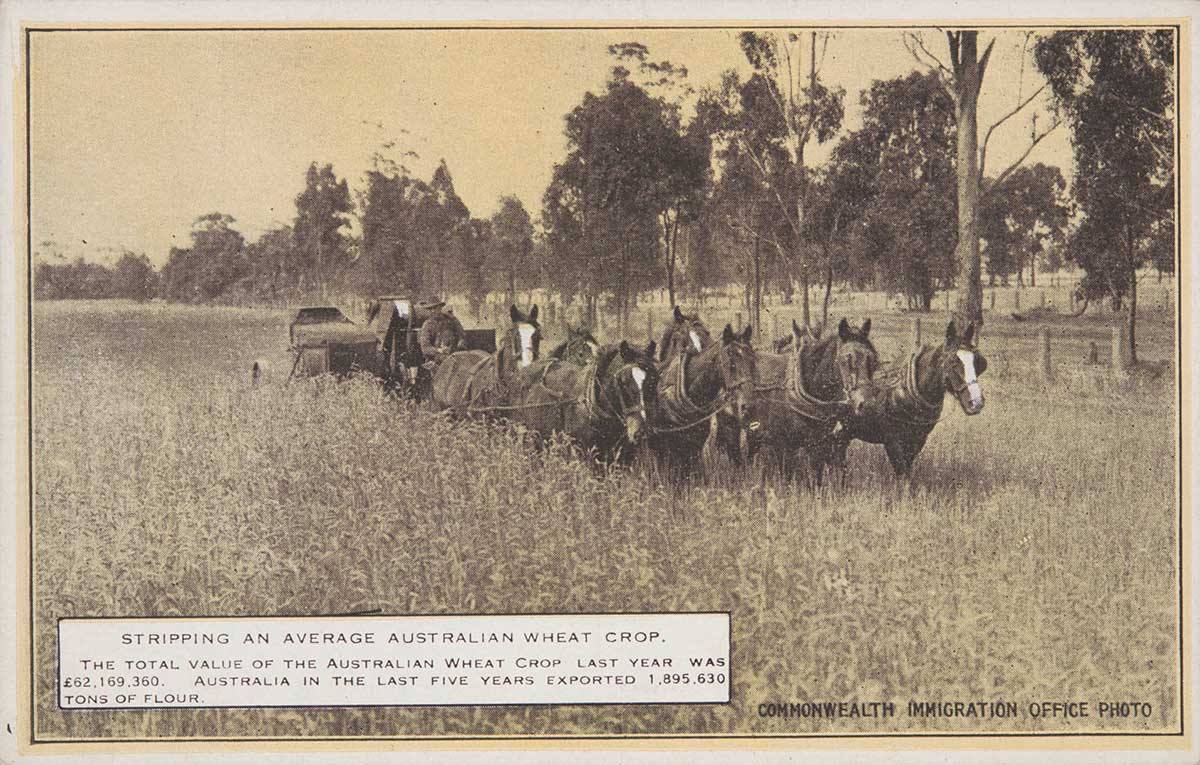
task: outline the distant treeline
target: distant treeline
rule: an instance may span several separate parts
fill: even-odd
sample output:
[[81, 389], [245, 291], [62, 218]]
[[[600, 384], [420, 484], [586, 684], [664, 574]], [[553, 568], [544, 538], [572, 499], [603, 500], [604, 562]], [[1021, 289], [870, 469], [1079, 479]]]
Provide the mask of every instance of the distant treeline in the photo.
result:
[[[475, 218], [458, 194], [445, 160], [426, 181], [403, 164], [415, 154], [394, 140], [380, 145], [357, 192], [327, 164], [310, 164], [291, 220], [248, 243], [230, 215], [213, 211], [194, 220], [189, 247], [173, 247], [157, 279], [143, 256], [125, 255], [112, 270], [81, 263], [38, 268], [37, 295], [49, 297], [160, 296], [174, 301], [283, 301], [333, 295], [462, 295], [476, 306], [490, 293], [542, 287], [605, 305], [625, 320], [639, 293], [665, 288], [672, 301], [697, 297], [706, 289], [739, 285], [756, 326], [765, 291], [795, 296], [808, 323], [810, 286], [822, 288], [826, 298], [811, 318], [822, 321], [834, 284], [905, 294], [911, 308], [930, 311], [935, 291], [981, 284], [1034, 283], [1039, 270], [1081, 266], [1080, 297], [1129, 306], [1131, 326], [1136, 317], [1137, 270], [1151, 263], [1164, 272], [1174, 268], [1174, 41], [1169, 30], [1041, 34], [1032, 44], [1034, 62], [1051, 97], [1051, 127], [1032, 130], [1025, 154], [1002, 170], [985, 165], [988, 139], [1005, 118], [983, 129], [975, 170], [960, 168], [955, 88], [937, 68], [921, 67], [904, 76], [875, 81], [858, 96], [862, 120], [851, 130], [844, 124], [846, 93], [818, 76], [828, 36], [745, 32], [738, 37], [750, 72], [727, 71], [718, 82], [693, 89], [685, 66], [651, 59], [647, 47], [635, 41], [609, 47], [614, 62], [603, 90], [585, 93], [563, 118], [566, 152], [555, 165], [535, 218], [515, 196], [503, 196], [491, 217]], [[1037, 143], [1060, 124], [1073, 135], [1072, 184], [1058, 167], [1024, 161]], [[805, 146], [829, 143], [832, 150], [820, 165], [805, 160]], [[966, 217], [978, 251], [957, 253]], [[966, 285], [962, 263], [977, 264]]]
[[36, 265], [34, 276], [34, 296], [38, 299], [96, 299], [119, 298], [143, 301], [158, 296], [161, 277], [145, 255], [126, 252], [111, 266], [85, 261], [81, 258], [73, 262], [57, 264], [42, 261]]

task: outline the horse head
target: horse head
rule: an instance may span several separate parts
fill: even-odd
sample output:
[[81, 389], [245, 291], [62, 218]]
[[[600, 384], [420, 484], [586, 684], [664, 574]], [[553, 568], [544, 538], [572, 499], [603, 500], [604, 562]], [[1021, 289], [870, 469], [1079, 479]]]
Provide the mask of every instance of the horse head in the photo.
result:
[[583, 366], [589, 363], [597, 356], [599, 349], [599, 343], [589, 330], [584, 327], [573, 327], [567, 325], [567, 340], [556, 347], [550, 354], [553, 358]]
[[601, 394], [604, 404], [620, 417], [624, 425], [626, 441], [631, 444], [639, 442], [648, 432], [648, 409], [653, 406], [659, 373], [655, 358], [655, 342], [651, 341], [640, 351], [622, 340], [617, 351], [620, 363], [609, 362], [607, 369], [603, 371]]
[[730, 325], [726, 324], [723, 330], [717, 357], [722, 388], [726, 396], [732, 400], [724, 411], [735, 418], [743, 431], [754, 426], [747, 421], [751, 411], [751, 398], [755, 380], [757, 376], [757, 355], [751, 343], [753, 326], [747, 326], [741, 333], [735, 333]]
[[978, 351], [974, 342], [976, 326], [972, 321], [963, 332], [958, 332], [954, 319], [947, 324], [946, 337], [941, 354], [941, 375], [946, 391], [954, 395], [966, 415], [975, 415], [982, 411], [984, 404], [984, 397], [978, 381], [978, 376], [986, 372], [987, 362], [983, 354]]
[[688, 315], [682, 312], [679, 307], [675, 305], [672, 320], [663, 335], [659, 347], [659, 361], [665, 361], [680, 353], [697, 354], [711, 345], [711, 335], [697, 314]]
[[535, 304], [527, 315], [523, 313], [515, 306], [510, 306], [510, 314], [512, 325], [507, 333], [501, 346], [501, 350], [507, 352], [515, 361], [516, 366], [522, 368], [530, 366], [539, 358], [541, 334], [541, 329], [538, 323], [538, 308]]
[[859, 328], [852, 327], [844, 317], [839, 322], [837, 334], [820, 341], [819, 335], [806, 327], [803, 331], [793, 320], [793, 353], [799, 357], [805, 347], [811, 347], [816, 356], [816, 366], [811, 382], [830, 398], [840, 392], [840, 399], [847, 405], [850, 416], [859, 416], [869, 404], [870, 385], [878, 365], [878, 353], [869, 339], [871, 320], [867, 318]]

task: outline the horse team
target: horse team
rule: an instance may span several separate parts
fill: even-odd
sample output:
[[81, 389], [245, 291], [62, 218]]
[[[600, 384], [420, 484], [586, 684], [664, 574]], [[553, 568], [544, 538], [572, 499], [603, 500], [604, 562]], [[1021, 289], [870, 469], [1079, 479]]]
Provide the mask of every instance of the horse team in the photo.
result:
[[830, 470], [845, 473], [847, 448], [853, 439], [883, 445], [896, 475], [905, 477], [941, 415], [945, 394], [952, 394], [967, 415], [979, 414], [985, 402], [978, 379], [987, 363], [974, 344], [975, 325], [960, 330], [952, 320], [940, 347], [924, 346], [901, 363], [880, 368], [878, 353], [869, 339], [871, 320], [855, 328], [842, 318], [836, 332], [825, 336], [792, 323], [792, 335], [776, 342], [771, 353], [754, 350], [751, 327], [737, 333], [728, 323], [715, 340], [698, 316], [685, 314], [677, 306], [661, 340], [639, 348], [627, 342], [602, 345], [584, 329], [568, 329], [568, 339], [543, 357], [537, 306], [526, 313], [511, 307], [511, 323], [494, 352], [462, 351], [450, 355], [433, 373], [432, 400], [435, 407], [460, 415], [505, 419], [543, 439], [560, 432], [604, 463], [627, 464], [647, 449], [676, 477], [695, 471], [707, 446], [724, 451], [734, 463], [745, 464], [763, 453], [790, 478], [805, 464], [817, 485]]

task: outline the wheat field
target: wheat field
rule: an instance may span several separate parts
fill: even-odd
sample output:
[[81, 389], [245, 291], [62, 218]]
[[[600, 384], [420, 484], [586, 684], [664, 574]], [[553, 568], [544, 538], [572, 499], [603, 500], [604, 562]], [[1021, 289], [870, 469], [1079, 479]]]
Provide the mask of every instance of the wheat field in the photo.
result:
[[[386, 397], [371, 381], [248, 384], [250, 363], [260, 356], [286, 372], [286, 312], [251, 309], [79, 302], [37, 304], [34, 315], [34, 608], [36, 736], [40, 738], [750, 734], [783, 735], [901, 732], [1167, 732], [1179, 729], [1177, 418], [1173, 384], [1118, 386], [1079, 372], [1044, 386], [1020, 364], [995, 364], [982, 379], [989, 405], [970, 421], [956, 409], [935, 429], [909, 488], [895, 485], [880, 447], [852, 446], [849, 486], [815, 490], [778, 481], [759, 468], [665, 487], [646, 469], [599, 475], [561, 444], [536, 454], [504, 427], [460, 424]], [[301, 615], [371, 610], [386, 614], [695, 611], [732, 612], [733, 701], [728, 705], [635, 706], [61, 711], [55, 703], [55, 619], [71, 616]], [[1136, 720], [963, 719], [896, 717], [886, 721], [761, 717], [760, 703], [856, 699], [907, 701], [1142, 701], [1152, 704], [1152, 717]], [[1170, 357], [1173, 333], [1165, 315], [1145, 319], [1147, 352]], [[884, 318], [877, 343], [885, 356], [898, 354], [905, 320]], [[1000, 331], [988, 357], [1034, 358]]]

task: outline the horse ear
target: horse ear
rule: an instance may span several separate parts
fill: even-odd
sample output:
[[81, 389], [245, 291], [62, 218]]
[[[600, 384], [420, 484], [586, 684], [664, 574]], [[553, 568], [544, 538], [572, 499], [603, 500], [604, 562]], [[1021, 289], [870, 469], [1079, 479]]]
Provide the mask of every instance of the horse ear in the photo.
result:
[[841, 340], [846, 341], [852, 339], [852, 333], [847, 320], [843, 317], [840, 321], [838, 327], [838, 335]]
[[526, 320], [524, 316], [515, 305], [510, 305], [510, 317], [513, 323], [516, 324], [522, 323]]
[[622, 358], [626, 363], [632, 363], [638, 360], [638, 357], [636, 353], [629, 345], [627, 341], [622, 340], [619, 347], [619, 351]]
[[794, 319], [791, 321], [793, 337], [797, 340], [800, 339], [804, 333]]
[[656, 350], [656, 341], [650, 340], [646, 346], [643, 352], [645, 358], [652, 360], [655, 356]]
[[867, 318], [862, 325], [860, 330], [860, 334], [865, 338], [868, 336], [871, 328], [871, 319]]
[[955, 343], [957, 337], [957, 333], [954, 320], [952, 318], [948, 324], [946, 330], [946, 344], [951, 345]]
[[753, 332], [753, 325], [748, 325], [743, 331], [739, 339], [744, 342], [749, 343], [751, 339]]
[[972, 341], [976, 327], [974, 322], [970, 322], [968, 327], [963, 337], [964, 341], [969, 345]]
[[530, 323], [537, 324], [538, 306], [534, 305], [530, 311], [528, 316], [528, 320]]
[[673, 318], [676, 323], [682, 323], [685, 319], [684, 315], [677, 305], [673, 307]]
[[731, 325], [727, 323], [724, 328], [722, 335], [722, 341], [725, 346], [731, 343], [736, 339], [733, 331]]

